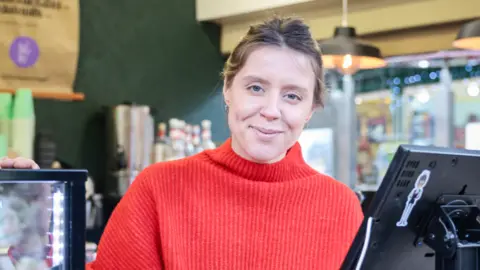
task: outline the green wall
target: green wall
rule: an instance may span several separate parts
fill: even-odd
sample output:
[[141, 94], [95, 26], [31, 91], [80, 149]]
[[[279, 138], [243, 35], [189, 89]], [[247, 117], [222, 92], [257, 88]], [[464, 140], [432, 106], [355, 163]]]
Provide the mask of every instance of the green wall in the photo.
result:
[[[81, 30], [80, 30], [80, 55], [75, 90], [86, 94], [86, 100], [82, 102], [59, 102], [60, 101], [36, 100], [37, 130], [52, 130], [57, 144], [58, 158], [76, 167], [87, 168], [95, 178], [103, 178], [104, 162], [105, 162], [104, 125], [101, 112], [103, 106], [114, 105], [126, 101], [150, 105], [157, 109], [157, 120], [165, 120], [172, 116], [196, 121], [207, 117], [214, 121], [214, 127], [220, 130], [218, 140], [227, 136], [219, 89], [219, 75], [224, 59], [219, 52], [219, 29], [214, 25], [201, 25], [195, 21], [195, 0], [80, 0]], [[219, 119], [220, 126], [215, 127], [215, 122]]]

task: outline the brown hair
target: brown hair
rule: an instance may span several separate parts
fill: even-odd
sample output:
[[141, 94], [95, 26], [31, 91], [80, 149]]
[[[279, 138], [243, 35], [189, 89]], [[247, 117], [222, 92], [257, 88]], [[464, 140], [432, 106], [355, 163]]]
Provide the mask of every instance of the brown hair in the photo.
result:
[[316, 40], [314, 40], [308, 27], [301, 19], [291, 18], [283, 18], [276, 17], [257, 25], [251, 26], [249, 30], [230, 55], [224, 66], [223, 75], [227, 88], [231, 86], [233, 79], [245, 63], [250, 53], [260, 46], [276, 46], [289, 48], [302, 53], [308, 56], [312, 59], [312, 64], [316, 79], [314, 94], [314, 105], [324, 106], [324, 71], [320, 49]]

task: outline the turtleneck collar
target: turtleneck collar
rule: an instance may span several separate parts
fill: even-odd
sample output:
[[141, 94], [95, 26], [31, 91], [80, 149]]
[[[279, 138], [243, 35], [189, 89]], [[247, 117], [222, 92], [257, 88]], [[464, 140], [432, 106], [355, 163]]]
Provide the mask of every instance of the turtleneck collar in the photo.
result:
[[298, 142], [291, 148], [288, 151], [283, 159], [275, 163], [267, 164], [256, 163], [243, 158], [234, 152], [231, 145], [231, 138], [230, 138], [219, 147], [213, 150], [209, 150], [204, 152], [213, 162], [240, 177], [255, 181], [272, 182], [278, 182], [289, 181], [317, 174], [317, 172], [315, 171], [306, 164], [302, 156], [301, 148]]

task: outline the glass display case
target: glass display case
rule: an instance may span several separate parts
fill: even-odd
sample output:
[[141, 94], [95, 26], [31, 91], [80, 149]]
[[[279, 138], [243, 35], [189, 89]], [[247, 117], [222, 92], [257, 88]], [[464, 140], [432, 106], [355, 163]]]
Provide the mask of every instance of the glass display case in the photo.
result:
[[78, 170], [0, 170], [0, 270], [39, 270], [50, 269], [63, 270], [84, 269], [85, 263], [85, 182], [87, 178], [87, 172]]

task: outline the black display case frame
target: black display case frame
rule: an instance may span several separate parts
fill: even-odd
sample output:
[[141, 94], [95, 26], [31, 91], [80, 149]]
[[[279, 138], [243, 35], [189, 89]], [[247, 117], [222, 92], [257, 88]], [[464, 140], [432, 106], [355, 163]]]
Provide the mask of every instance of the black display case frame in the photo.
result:
[[64, 184], [64, 209], [65, 213], [64, 218], [65, 219], [64, 226], [65, 237], [64, 254], [64, 262], [65, 270], [76, 270], [85, 269], [85, 242], [86, 212], [85, 205], [86, 201], [85, 194], [85, 182], [87, 181], [88, 171], [84, 170], [66, 170], [40, 169], [36, 170], [26, 169], [0, 169], [0, 183], [21, 183], [23, 180], [30, 183], [35, 182], [60, 182]]

